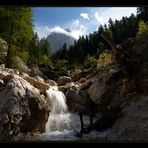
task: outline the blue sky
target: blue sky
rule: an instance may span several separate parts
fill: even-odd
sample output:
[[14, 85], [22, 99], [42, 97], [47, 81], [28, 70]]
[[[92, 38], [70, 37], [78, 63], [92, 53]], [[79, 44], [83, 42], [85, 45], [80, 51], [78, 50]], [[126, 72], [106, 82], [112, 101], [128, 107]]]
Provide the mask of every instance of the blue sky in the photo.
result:
[[39, 37], [39, 38], [46, 37], [52, 32], [62, 32], [66, 34], [67, 34], [67, 32], [63, 29], [69, 28], [71, 31], [71, 33], [68, 33], [70, 35], [77, 39], [82, 35], [86, 35], [90, 33], [92, 33], [97, 30], [100, 24], [104, 25], [105, 23], [106, 25], [110, 17], [114, 20], [116, 19], [119, 20], [124, 16], [130, 16], [132, 12], [133, 13], [136, 14], [136, 7], [34, 7], [33, 9], [32, 7], [33, 13], [33, 17], [34, 31], [38, 33]]

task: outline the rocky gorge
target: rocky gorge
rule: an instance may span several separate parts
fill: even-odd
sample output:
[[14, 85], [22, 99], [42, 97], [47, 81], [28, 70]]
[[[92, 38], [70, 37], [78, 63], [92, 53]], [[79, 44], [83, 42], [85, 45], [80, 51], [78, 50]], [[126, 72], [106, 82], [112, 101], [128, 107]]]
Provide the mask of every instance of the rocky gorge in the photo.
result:
[[[70, 75], [61, 75], [56, 79], [44, 79], [40, 76], [30, 75], [26, 73], [19, 73], [17, 70], [0, 67], [0, 141], [17, 141], [20, 134], [24, 134], [24, 137], [29, 134], [31, 138], [35, 134], [41, 134], [45, 133], [45, 127], [50, 115], [51, 109], [47, 102], [46, 91], [53, 86], [56, 86], [60, 92], [64, 94], [66, 98], [66, 102], [69, 111], [76, 114], [81, 112], [85, 108], [89, 109], [88, 101], [90, 100], [96, 105], [91, 109], [94, 111], [95, 121], [93, 124], [92, 130], [104, 133], [107, 129], [108, 133], [96, 140], [120, 140], [137, 140], [146, 141], [148, 137], [147, 127], [148, 125], [148, 78], [148, 44], [147, 42], [148, 36], [144, 36], [143, 39], [135, 39], [131, 47], [132, 47], [129, 54], [131, 56], [130, 59], [134, 59], [134, 64], [129, 67], [120, 65], [115, 59], [109, 64], [104, 67], [83, 69], [76, 69], [72, 70]], [[90, 116], [87, 112], [83, 115]]]

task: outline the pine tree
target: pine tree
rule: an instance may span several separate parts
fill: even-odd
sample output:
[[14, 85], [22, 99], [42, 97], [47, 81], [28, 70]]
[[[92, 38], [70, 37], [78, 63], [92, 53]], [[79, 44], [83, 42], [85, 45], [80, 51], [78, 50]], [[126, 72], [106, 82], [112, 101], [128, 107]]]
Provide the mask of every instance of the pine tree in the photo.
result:
[[33, 37], [31, 41], [30, 40], [29, 53], [29, 57], [28, 64], [37, 64], [38, 59], [39, 55], [39, 38], [37, 32], [36, 32]]
[[142, 19], [145, 23], [146, 22], [148, 21], [148, 7], [138, 7], [137, 10], [137, 15], [138, 19]]
[[32, 19], [31, 21], [32, 15], [32, 13], [30, 8], [14, 7], [8, 7], [2, 8], [1, 6], [0, 11], [0, 37], [6, 41], [8, 45], [7, 56], [7, 58], [5, 66], [9, 68], [13, 68], [13, 62], [14, 58], [13, 57], [17, 54], [18, 50], [22, 50], [22, 48], [26, 47], [33, 36]]

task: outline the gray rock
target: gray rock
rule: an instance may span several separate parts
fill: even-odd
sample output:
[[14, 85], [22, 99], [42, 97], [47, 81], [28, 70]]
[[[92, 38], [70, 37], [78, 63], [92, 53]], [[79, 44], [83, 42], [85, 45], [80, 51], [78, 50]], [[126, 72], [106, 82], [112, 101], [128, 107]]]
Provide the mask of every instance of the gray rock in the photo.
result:
[[66, 76], [62, 76], [58, 78], [57, 83], [59, 85], [64, 85], [69, 82], [71, 82], [71, 77]]
[[21, 77], [17, 77], [13, 76], [15, 77], [9, 77], [9, 80], [7, 77], [7, 81], [3, 81], [5, 82], [5, 89], [0, 92], [0, 140], [11, 140], [20, 133], [33, 132], [43, 132], [45, 129], [45, 125], [48, 119], [49, 114], [49, 110], [45, 99], [41, 94], [40, 96], [39, 90], [34, 87], [29, 83]]
[[45, 81], [48, 85], [49, 83], [49, 86], [57, 86], [57, 84], [54, 80], [48, 79]]
[[81, 84], [83, 85], [80, 86], [80, 90], [85, 90], [89, 88], [92, 84], [92, 80], [90, 79], [88, 80]]

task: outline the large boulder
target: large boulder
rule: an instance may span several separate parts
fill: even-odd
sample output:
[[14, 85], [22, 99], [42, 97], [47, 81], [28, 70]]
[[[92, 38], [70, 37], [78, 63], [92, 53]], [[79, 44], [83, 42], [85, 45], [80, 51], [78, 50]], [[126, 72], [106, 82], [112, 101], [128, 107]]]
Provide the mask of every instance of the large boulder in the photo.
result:
[[75, 69], [72, 75], [72, 79], [75, 81], [78, 81], [82, 78], [90, 79], [92, 77], [97, 74], [97, 69], [91, 68], [87, 69], [82, 69], [84, 70], [79, 69]]
[[92, 84], [93, 80], [92, 82], [92, 79], [90, 79], [81, 84], [80, 89], [81, 90], [85, 90], [89, 88]]
[[45, 75], [43, 73], [39, 68], [37, 65], [33, 64], [30, 66], [30, 71], [27, 73], [32, 77], [34, 77], [39, 76], [46, 80], [47, 79], [49, 78]]
[[71, 88], [70, 88], [66, 91], [65, 95], [67, 100], [67, 104], [69, 108], [69, 110], [70, 110], [77, 113], [87, 112], [88, 108], [89, 110], [90, 99], [88, 95], [85, 91], [75, 90]]
[[71, 81], [71, 77], [65, 76], [60, 76], [57, 81], [57, 84], [60, 85], [64, 85], [69, 82]]
[[[39, 89], [41, 94], [46, 94], [46, 90], [49, 89], [49, 85], [45, 83], [44, 82], [41, 78], [39, 78], [39, 76], [37, 78], [29, 77], [28, 76], [27, 77], [24, 77], [25, 80], [28, 81], [32, 85], [38, 89]], [[38, 78], [38, 79], [37, 79]]]
[[59, 86], [58, 85], [58, 89], [64, 93], [65, 94], [67, 90], [71, 89], [76, 90], [78, 90], [80, 88], [80, 84], [78, 83], [70, 82], [72, 83], [66, 83], [65, 85]]
[[113, 76], [115, 75], [111, 75], [107, 72], [108, 73], [104, 73], [99, 77], [101, 78], [97, 80], [99, 81], [94, 81], [94, 82], [89, 88], [88, 93], [90, 97], [90, 98], [94, 103], [99, 104], [103, 104], [108, 102], [111, 98], [114, 93], [115, 89], [116, 91], [116, 85], [117, 87], [116, 83], [117, 79]]
[[78, 81], [76, 82], [81, 83], [83, 83], [88, 80], [86, 78], [82, 78]]
[[44, 132], [45, 129], [45, 125], [48, 119], [49, 113], [50, 112], [45, 98], [44, 96], [40, 94], [39, 90], [22, 78], [18, 76], [14, 75], [8, 75], [3, 78], [3, 82], [4, 82], [3, 88], [0, 93], [0, 140], [11, 140], [20, 133], [35, 132]]
[[15, 75], [19, 76], [19, 71], [15, 69], [11, 69], [2, 67], [0, 67], [0, 79], [2, 79], [6, 76], [12, 74], [10, 75]]
[[15, 58], [16, 62], [17, 63], [20, 70], [26, 72], [26, 73], [30, 71], [29, 67], [26, 65], [26, 64], [20, 57], [16, 56]]
[[45, 81], [49, 86], [57, 86], [57, 84], [54, 80], [48, 79]]

